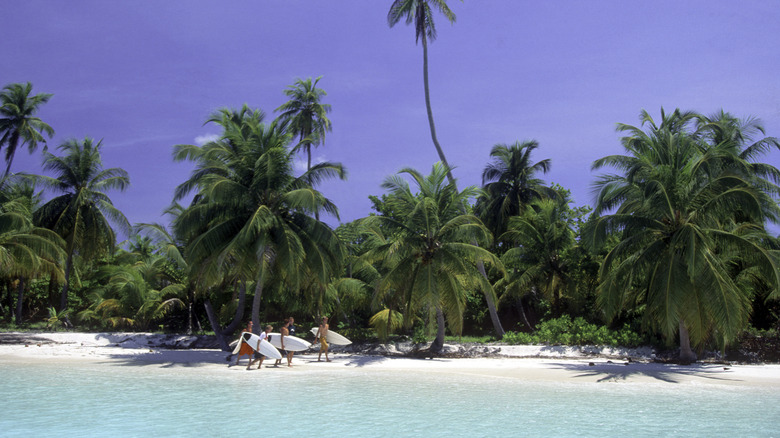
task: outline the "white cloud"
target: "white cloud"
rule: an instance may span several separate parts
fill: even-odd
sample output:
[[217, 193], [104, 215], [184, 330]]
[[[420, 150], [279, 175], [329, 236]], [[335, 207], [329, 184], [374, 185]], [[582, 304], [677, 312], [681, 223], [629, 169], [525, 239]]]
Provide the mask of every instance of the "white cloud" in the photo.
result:
[[196, 145], [201, 146], [209, 142], [218, 140], [220, 135], [216, 134], [205, 134], [207, 135], [203, 135], [197, 136], [195, 137], [194, 142]]
[[[302, 153], [300, 158], [296, 159], [293, 164], [295, 170], [302, 173], [307, 170], [307, 159], [306, 155]], [[318, 156], [312, 156], [312, 165], [318, 164], [327, 161], [326, 156], [322, 155]]]

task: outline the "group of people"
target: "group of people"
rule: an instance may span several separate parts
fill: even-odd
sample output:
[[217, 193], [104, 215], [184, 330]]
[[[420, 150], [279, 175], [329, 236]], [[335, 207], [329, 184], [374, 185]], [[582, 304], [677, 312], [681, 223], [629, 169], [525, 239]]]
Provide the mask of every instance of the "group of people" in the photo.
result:
[[[258, 335], [257, 345], [253, 346], [246, 342], [241, 342], [245, 333], [253, 333], [253, 323], [250, 321], [242, 332], [239, 342], [241, 343], [235, 363], [236, 367], [243, 356], [249, 356], [249, 362], [246, 369], [249, 370], [254, 363], [259, 362], [257, 369], [261, 369], [265, 356], [259, 352], [261, 342], [264, 340], [269, 341], [269, 334], [273, 331], [273, 326], [267, 325], [264, 331]], [[280, 331], [280, 341], [282, 358], [286, 357], [287, 361], [288, 367], [292, 367], [292, 360], [294, 352], [285, 350], [285, 337], [295, 335], [296, 328], [293, 317], [289, 317], [285, 321]], [[326, 361], [330, 362], [328, 355], [329, 346], [327, 342], [327, 336], [329, 328], [327, 316], [322, 318], [313, 346], [319, 339], [320, 347], [318, 361], [321, 361], [322, 354], [325, 354]], [[277, 359], [274, 366], [279, 366], [283, 359]]]

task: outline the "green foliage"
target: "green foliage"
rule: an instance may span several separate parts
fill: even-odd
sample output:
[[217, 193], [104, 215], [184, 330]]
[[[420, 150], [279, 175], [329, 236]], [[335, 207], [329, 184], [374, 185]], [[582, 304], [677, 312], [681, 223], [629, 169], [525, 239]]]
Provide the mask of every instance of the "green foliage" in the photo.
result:
[[54, 307], [49, 307], [48, 310], [49, 317], [47, 320], [47, 329], [53, 329], [55, 330], [60, 327], [67, 322], [70, 312], [69, 308], [58, 312]]
[[641, 345], [651, 343], [650, 341], [626, 326], [618, 330], [611, 330], [604, 326], [588, 323], [584, 318], [578, 317], [574, 319], [567, 315], [540, 323], [534, 333], [514, 332], [507, 332], [502, 341], [512, 345], [525, 344], [579, 345], [603, 345], [627, 347], [637, 347]]
[[625, 308], [646, 304], [645, 320], [669, 339], [680, 338], [681, 354], [690, 360], [693, 356], [688, 340], [696, 347], [703, 347], [715, 337], [718, 344], [731, 342], [748, 325], [756, 278], [771, 286], [771, 294], [780, 295], [780, 263], [766, 246], [767, 236], [763, 223], [780, 218], [780, 208], [775, 199], [780, 189], [774, 182], [780, 181], [780, 172], [776, 167], [755, 161], [771, 147], [780, 148], [775, 138], [753, 139], [754, 134], [764, 134], [763, 127], [754, 119], [741, 120], [723, 112], [710, 117], [678, 110], [668, 115], [662, 110], [659, 124], [646, 111], [641, 112], [642, 127], [618, 124], [618, 130], [627, 134], [621, 139], [627, 154], [604, 157], [593, 164], [594, 169], [612, 167], [620, 173], [603, 175], [595, 185], [599, 198], [594, 212], [601, 216], [585, 228], [583, 241], [598, 251], [611, 235], [617, 234], [621, 239], [606, 255], [601, 267], [598, 303], [608, 318], [614, 318]]
[[412, 340], [415, 344], [419, 344], [427, 342], [427, 336], [425, 327], [420, 325], [416, 327], [412, 336]]

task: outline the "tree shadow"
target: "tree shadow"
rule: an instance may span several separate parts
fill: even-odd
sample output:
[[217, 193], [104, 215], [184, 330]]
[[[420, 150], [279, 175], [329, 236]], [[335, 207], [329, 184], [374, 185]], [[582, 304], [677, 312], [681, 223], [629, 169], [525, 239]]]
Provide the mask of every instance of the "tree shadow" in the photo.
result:
[[222, 351], [208, 350], [171, 350], [164, 352], [150, 350], [148, 353], [134, 354], [124, 354], [120, 353], [110, 355], [112, 365], [137, 367], [139, 366], [165, 368], [191, 368], [207, 366], [223, 363], [227, 366], [231, 363], [226, 360], [228, 353]]
[[597, 382], [616, 382], [625, 381], [637, 377], [647, 377], [668, 383], [682, 383], [682, 377], [692, 377], [727, 382], [741, 382], [742, 380], [733, 378], [723, 366], [699, 364], [685, 365], [675, 365], [651, 363], [624, 362], [590, 362], [595, 365], [581, 362], [573, 363], [556, 363], [551, 365], [574, 372], [579, 372], [574, 378], [597, 378]]

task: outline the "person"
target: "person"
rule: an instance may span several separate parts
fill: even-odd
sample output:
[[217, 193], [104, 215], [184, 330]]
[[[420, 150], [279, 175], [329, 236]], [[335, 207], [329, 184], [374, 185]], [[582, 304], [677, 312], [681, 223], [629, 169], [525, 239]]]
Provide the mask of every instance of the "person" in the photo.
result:
[[252, 354], [255, 352], [250, 345], [246, 342], [244, 342], [244, 333], [252, 333], [253, 328], [253, 324], [250, 320], [244, 330], [242, 330], [239, 340], [241, 344], [240, 347], [235, 364], [233, 364], [237, 366], [242, 356], [248, 355], [251, 363]]
[[[280, 336], [281, 352], [282, 356], [286, 356], [287, 358], [288, 367], [292, 367], [291, 363], [294, 352], [285, 350], [285, 345], [284, 340], [286, 336], [291, 336], [291, 332], [290, 328], [294, 320], [290, 316], [285, 322], [284, 326], [281, 327], [280, 332]], [[277, 359], [274, 366], [277, 366], [281, 364], [281, 359]]]
[[246, 369], [250, 370], [251, 366], [256, 362], [259, 361], [257, 369], [261, 369], [262, 364], [265, 358], [266, 357], [259, 352], [261, 342], [268, 339], [268, 335], [274, 328], [270, 325], [266, 325], [264, 332], [260, 333], [255, 350], [256, 350], [254, 354], [254, 359], [250, 361]]
[[315, 339], [315, 343], [318, 338], [320, 342], [320, 351], [318, 357], [318, 362], [321, 361], [321, 357], [324, 351], [327, 362], [331, 362], [328, 356], [328, 350], [329, 346], [327, 342], [327, 336], [329, 328], [328, 321], [328, 317], [324, 316], [323, 316]]
[[296, 332], [296, 327], [294, 324], [294, 320], [293, 316], [288, 318], [289, 322], [288, 329], [290, 337], [291, 336], [295, 336]]

